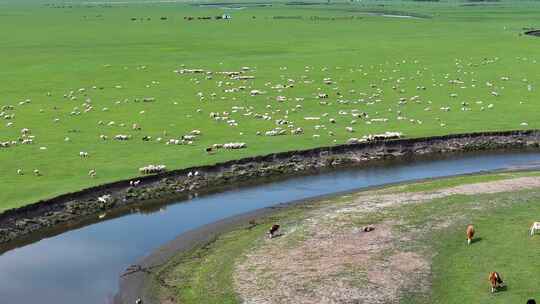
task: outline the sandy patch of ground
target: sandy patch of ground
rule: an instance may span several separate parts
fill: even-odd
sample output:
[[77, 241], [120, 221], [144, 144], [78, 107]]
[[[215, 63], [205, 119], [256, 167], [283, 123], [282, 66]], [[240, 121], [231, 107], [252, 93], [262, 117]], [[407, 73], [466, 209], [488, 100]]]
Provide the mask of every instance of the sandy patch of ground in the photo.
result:
[[[385, 194], [381, 192], [370, 192], [352, 197], [345, 203], [322, 208], [314, 211], [296, 227], [287, 227], [282, 237], [264, 241], [262, 245], [248, 254], [236, 267], [234, 275], [235, 286], [237, 291], [246, 304], [267, 304], [290, 303], [306, 304], [325, 303], [398, 303], [402, 292], [419, 292], [428, 291], [430, 287], [430, 258], [418, 250], [414, 252], [400, 248], [399, 243], [407, 242], [415, 238], [415, 231], [396, 233], [394, 229], [398, 221], [385, 221], [376, 225], [376, 229], [371, 232], [364, 232], [351, 220], [390, 207], [414, 203], [420, 203], [456, 194], [467, 195], [513, 191], [540, 187], [540, 177], [524, 177], [513, 179], [503, 180], [459, 186], [427, 192]], [[446, 220], [431, 226], [435, 229], [451, 225], [450, 221]]]

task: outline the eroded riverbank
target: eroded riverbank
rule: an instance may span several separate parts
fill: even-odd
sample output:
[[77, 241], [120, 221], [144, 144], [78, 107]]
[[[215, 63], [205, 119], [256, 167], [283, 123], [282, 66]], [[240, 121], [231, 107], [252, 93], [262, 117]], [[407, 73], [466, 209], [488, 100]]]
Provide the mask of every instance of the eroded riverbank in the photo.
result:
[[[173, 200], [192, 196], [202, 192], [208, 192], [232, 185], [283, 176], [313, 173], [324, 169], [365, 165], [373, 161], [456, 152], [479, 151], [486, 151], [499, 149], [536, 148], [540, 147], [540, 132], [536, 130], [524, 131], [490, 132], [452, 135], [435, 137], [393, 140], [318, 148], [309, 150], [280, 153], [205, 166], [172, 171], [157, 175], [141, 177], [139, 187], [130, 186], [130, 180], [122, 181], [86, 189], [78, 192], [63, 195], [20, 208], [6, 211], [0, 215], [0, 243], [5, 243], [35, 232], [41, 229], [75, 221], [93, 215], [99, 215], [104, 218], [108, 210], [117, 209], [146, 201]], [[105, 195], [109, 197], [105, 200], [99, 200]]]

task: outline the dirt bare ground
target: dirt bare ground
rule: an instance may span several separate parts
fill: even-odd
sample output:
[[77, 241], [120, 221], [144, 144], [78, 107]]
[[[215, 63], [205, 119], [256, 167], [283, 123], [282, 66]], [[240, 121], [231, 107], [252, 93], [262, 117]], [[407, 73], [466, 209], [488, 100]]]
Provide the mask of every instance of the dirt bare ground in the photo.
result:
[[[313, 211], [306, 219], [292, 227], [286, 227], [283, 236], [277, 238], [264, 240], [262, 245], [247, 254], [236, 266], [234, 274], [234, 285], [244, 304], [319, 303], [398, 303], [403, 293], [427, 293], [430, 289], [430, 264], [431, 256], [426, 248], [407, 249], [399, 245], [418, 238], [418, 231], [397, 231], [401, 220], [384, 220], [375, 225], [375, 230], [371, 232], [364, 232], [356, 220], [381, 212], [387, 208], [410, 204], [417, 204], [453, 195], [468, 195], [514, 191], [540, 187], [540, 177], [524, 177], [518, 178], [458, 186], [426, 192], [396, 193], [386, 193], [382, 191], [373, 191], [354, 196], [346, 197], [344, 202]], [[429, 224], [432, 229], [442, 228], [452, 224], [451, 219]]]

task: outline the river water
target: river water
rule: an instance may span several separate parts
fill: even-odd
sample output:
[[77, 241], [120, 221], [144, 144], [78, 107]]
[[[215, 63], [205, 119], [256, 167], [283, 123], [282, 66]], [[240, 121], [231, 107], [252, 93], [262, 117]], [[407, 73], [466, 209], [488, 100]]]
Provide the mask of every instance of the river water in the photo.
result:
[[6, 251], [0, 255], [0, 303], [29, 303], [83, 304], [110, 303], [118, 288], [118, 279], [126, 267], [183, 232], [232, 216], [281, 203], [391, 183], [509, 168], [521, 168], [540, 166], [540, 153], [513, 153], [471, 154], [456, 155], [439, 159], [411, 160], [367, 167], [327, 172], [316, 175], [289, 178], [281, 181], [251, 186], [203, 196], [182, 202], [173, 202], [151, 213], [136, 212], [71, 230], [50, 237], [36, 236], [33, 243]]

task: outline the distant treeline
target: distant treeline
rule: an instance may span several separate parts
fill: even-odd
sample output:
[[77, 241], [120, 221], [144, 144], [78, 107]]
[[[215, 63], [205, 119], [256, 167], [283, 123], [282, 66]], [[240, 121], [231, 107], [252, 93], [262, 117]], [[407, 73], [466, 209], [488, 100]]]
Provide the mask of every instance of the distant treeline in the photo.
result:
[[319, 20], [331, 20], [329, 21], [336, 20], [345, 20], [362, 19], [362, 17], [358, 16], [339, 16], [335, 17], [317, 16], [312, 16], [304, 18], [303, 16], [274, 16], [271, 18], [278, 20], [288, 20], [286, 19], [293, 20], [301, 20], [306, 19], [314, 21]]
[[308, 6], [315, 5], [327, 5], [330, 3], [326, 2], [313, 2], [295, 1], [291, 1], [293, 2], [288, 2], [284, 4], [287, 5], [300, 5], [298, 6], [304, 5]]
[[273, 16], [273, 19], [278, 19], [276, 20], [285, 19], [303, 19], [303, 17], [301, 16]]

